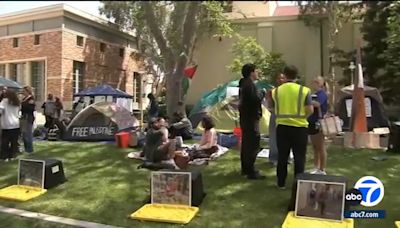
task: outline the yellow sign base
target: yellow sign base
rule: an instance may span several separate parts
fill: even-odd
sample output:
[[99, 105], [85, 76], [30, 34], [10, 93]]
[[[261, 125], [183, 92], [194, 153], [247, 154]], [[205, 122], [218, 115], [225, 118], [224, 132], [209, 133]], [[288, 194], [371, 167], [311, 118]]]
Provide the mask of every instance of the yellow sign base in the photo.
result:
[[146, 204], [138, 210], [129, 216], [133, 219], [144, 221], [164, 222], [168, 223], [187, 224], [192, 220], [199, 210], [199, 207], [194, 207], [179, 205], [157, 204]]
[[301, 227], [310, 228], [322, 228], [320, 227], [329, 228], [353, 228], [354, 226], [354, 220], [352, 219], [346, 219], [341, 222], [318, 220], [303, 218], [295, 217], [294, 212], [289, 212], [287, 215], [285, 220], [282, 226], [282, 228], [297, 228]]
[[47, 192], [47, 190], [45, 189], [35, 187], [19, 185], [14, 185], [1, 189], [0, 190], [0, 198], [2, 199], [18, 201], [27, 201], [37, 197]]

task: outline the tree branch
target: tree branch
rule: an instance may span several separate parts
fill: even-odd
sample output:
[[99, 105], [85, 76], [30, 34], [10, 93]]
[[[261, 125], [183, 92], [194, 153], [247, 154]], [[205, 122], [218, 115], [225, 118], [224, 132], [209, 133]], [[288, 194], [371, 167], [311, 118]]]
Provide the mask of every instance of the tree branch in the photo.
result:
[[141, 3], [144, 11], [145, 16], [147, 19], [146, 21], [151, 33], [153, 34], [154, 38], [156, 41], [159, 48], [160, 48], [161, 54], [165, 59], [169, 59], [173, 56], [171, 50], [168, 48], [166, 40], [162, 33], [161, 29], [160, 31], [160, 26], [157, 22], [156, 18], [154, 14], [152, 6], [151, 7], [150, 2], [146, 1], [142, 1]]
[[182, 46], [181, 50], [182, 50], [184, 54], [180, 56], [180, 61], [178, 61], [178, 64], [177, 69], [180, 69], [185, 67], [187, 63], [188, 56], [191, 48], [192, 48], [194, 38], [196, 30], [197, 30], [196, 17], [200, 9], [200, 4], [202, 3], [198, 1], [194, 1], [190, 3], [185, 21], [183, 25], [183, 29]]

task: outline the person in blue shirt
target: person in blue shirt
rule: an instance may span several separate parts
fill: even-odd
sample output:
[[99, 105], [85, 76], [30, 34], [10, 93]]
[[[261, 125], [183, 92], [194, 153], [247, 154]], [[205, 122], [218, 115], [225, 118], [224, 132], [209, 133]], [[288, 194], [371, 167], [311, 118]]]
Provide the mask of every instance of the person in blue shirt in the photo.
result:
[[325, 169], [326, 165], [327, 155], [325, 145], [325, 138], [320, 128], [319, 121], [321, 119], [327, 114], [328, 108], [328, 86], [324, 78], [319, 76], [314, 79], [313, 83], [313, 87], [315, 91], [312, 95], [312, 103], [314, 107], [314, 111], [312, 115], [308, 118], [309, 126], [309, 133], [314, 152], [314, 169], [309, 173], [314, 174], [321, 174], [326, 175]]

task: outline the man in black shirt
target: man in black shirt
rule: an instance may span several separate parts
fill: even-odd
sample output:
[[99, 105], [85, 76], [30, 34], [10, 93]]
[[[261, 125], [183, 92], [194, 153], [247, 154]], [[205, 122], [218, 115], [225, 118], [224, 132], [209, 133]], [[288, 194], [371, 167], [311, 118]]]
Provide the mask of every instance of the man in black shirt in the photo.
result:
[[260, 93], [253, 82], [259, 78], [254, 64], [245, 64], [242, 68], [242, 78], [239, 83], [239, 94], [240, 102], [239, 106], [240, 120], [240, 124], [242, 132], [241, 157], [241, 167], [242, 175], [247, 175], [247, 179], [264, 179], [265, 177], [261, 175], [255, 169], [254, 165], [257, 155], [260, 150], [260, 137], [259, 122], [262, 115], [262, 110], [261, 106], [263, 97], [265, 97], [265, 91]]

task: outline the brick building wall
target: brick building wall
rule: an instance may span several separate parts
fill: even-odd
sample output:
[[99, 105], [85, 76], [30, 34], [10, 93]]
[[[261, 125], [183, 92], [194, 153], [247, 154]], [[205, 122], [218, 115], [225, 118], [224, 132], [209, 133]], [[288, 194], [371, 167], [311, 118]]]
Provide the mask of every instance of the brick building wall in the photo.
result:
[[[61, 98], [66, 109], [70, 109], [72, 105], [73, 93], [73, 61], [85, 62], [84, 84], [84, 88], [99, 85], [105, 83], [125, 91], [130, 94], [134, 94], [133, 73], [139, 70], [138, 60], [132, 57], [132, 49], [126, 48], [120, 45], [110, 43], [66, 29], [58, 29], [50, 31], [45, 31], [27, 34], [23, 34], [0, 38], [0, 64], [6, 64], [8, 68], [11, 63], [26, 62], [29, 69], [31, 61], [45, 61], [43, 99], [38, 101], [38, 105], [45, 100], [46, 94], [51, 93]], [[31, 78], [31, 72], [29, 70], [25, 72], [25, 79], [19, 82], [24, 85], [32, 85]], [[77, 35], [84, 37], [83, 47], [79, 47], [76, 43]], [[34, 45], [34, 36], [40, 34], [40, 45]], [[13, 38], [19, 38], [19, 47], [13, 47]], [[104, 52], [100, 52], [100, 42], [106, 45]], [[123, 57], [120, 56], [120, 48], [124, 48], [125, 51]]]
[[[46, 64], [45, 81], [45, 88], [47, 87], [47, 91], [45, 89], [44, 93], [53, 93], [58, 96], [62, 95], [59, 86], [61, 75], [61, 57], [62, 35], [62, 30], [58, 31], [45, 32], [43, 33], [27, 34], [0, 38], [0, 62], [11, 63], [28, 60], [33, 61], [37, 59], [45, 60]], [[34, 34], [40, 34], [40, 45], [34, 45]], [[18, 38], [19, 42], [19, 47], [13, 47], [13, 38]], [[26, 85], [31, 83], [27, 80], [19, 83]]]
[[[62, 37], [62, 71], [63, 97], [65, 101], [72, 101], [73, 92], [73, 78], [74, 74], [73, 69], [73, 61], [85, 62], [85, 70], [83, 82], [85, 88], [94, 86], [106, 83], [116, 88], [118, 88], [131, 94], [133, 94], [133, 72], [138, 70], [138, 65], [136, 60], [131, 57], [132, 50], [125, 48], [123, 57], [120, 56], [120, 49], [125, 47], [113, 44], [69, 30], [63, 30]], [[83, 46], [77, 46], [77, 36], [82, 36], [84, 39]], [[100, 43], [104, 43], [105, 47], [104, 52], [100, 51]]]

